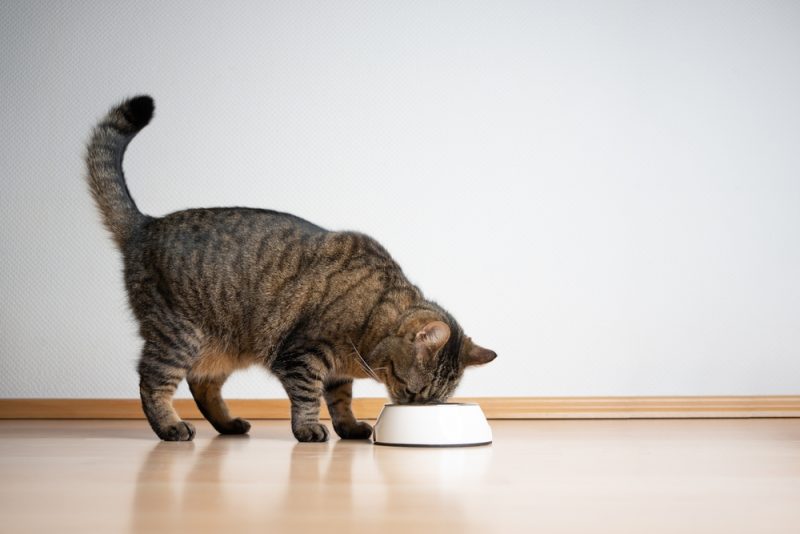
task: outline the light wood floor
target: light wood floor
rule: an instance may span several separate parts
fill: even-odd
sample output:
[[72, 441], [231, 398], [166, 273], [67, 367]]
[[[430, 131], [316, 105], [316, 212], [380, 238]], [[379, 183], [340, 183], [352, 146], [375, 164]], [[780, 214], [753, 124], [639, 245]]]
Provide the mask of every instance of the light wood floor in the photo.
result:
[[460, 449], [422, 449], [379, 447], [366, 442], [333, 441], [326, 444], [297, 444], [286, 421], [255, 421], [250, 437], [218, 437], [205, 422], [199, 422], [195, 443], [158, 443], [144, 421], [0, 421], [0, 532], [357, 532], [387, 534], [398, 532], [526, 532], [745, 533], [800, 533], [800, 419], [747, 419], [739, 420], [491, 421], [496, 440], [492, 446]]

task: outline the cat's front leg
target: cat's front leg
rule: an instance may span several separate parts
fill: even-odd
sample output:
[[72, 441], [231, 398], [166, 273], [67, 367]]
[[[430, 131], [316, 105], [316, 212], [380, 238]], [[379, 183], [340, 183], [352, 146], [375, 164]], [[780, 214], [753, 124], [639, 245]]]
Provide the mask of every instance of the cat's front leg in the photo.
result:
[[368, 439], [372, 433], [372, 427], [367, 422], [357, 421], [352, 411], [352, 379], [346, 378], [329, 380], [325, 384], [325, 391], [324, 395], [335, 431], [342, 439]]
[[277, 358], [272, 364], [271, 369], [280, 380], [290, 400], [291, 406], [291, 423], [293, 434], [299, 442], [323, 442], [328, 440], [329, 434], [327, 427], [319, 422], [320, 403], [324, 388], [321, 376], [325, 375], [326, 367], [315, 354], [294, 354]]

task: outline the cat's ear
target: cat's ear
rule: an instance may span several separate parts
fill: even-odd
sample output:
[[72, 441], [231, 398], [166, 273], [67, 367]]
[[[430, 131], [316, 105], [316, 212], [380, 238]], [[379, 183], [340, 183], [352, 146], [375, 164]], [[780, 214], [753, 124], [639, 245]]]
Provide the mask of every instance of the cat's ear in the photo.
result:
[[468, 353], [464, 354], [464, 365], [468, 366], [471, 365], [480, 365], [488, 363], [494, 360], [498, 356], [495, 352], [475, 344], [474, 344]]
[[428, 323], [416, 334], [414, 342], [417, 349], [417, 355], [418, 359], [425, 361], [429, 360], [436, 352], [444, 346], [450, 337], [451, 331], [448, 325], [441, 321], [433, 321]]

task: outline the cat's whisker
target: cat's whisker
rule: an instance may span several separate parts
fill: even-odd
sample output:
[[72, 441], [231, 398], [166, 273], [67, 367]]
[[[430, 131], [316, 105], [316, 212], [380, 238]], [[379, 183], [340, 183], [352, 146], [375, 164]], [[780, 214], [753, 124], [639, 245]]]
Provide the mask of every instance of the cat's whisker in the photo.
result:
[[364, 371], [377, 381], [381, 382], [377, 375], [366, 363], [360, 355], [356, 352], [359, 359], [356, 360]]
[[380, 378], [377, 375], [372, 368], [371, 368], [360, 354], [354, 343], [348, 337], [348, 340], [353, 348], [356, 355], [358, 359], [356, 361], [361, 365], [362, 369], [378, 382], [381, 382]]
[[378, 381], [380, 381], [379, 379], [373, 371], [361, 361], [357, 359], [356, 361], [363, 371], [373, 378], [374, 379]]

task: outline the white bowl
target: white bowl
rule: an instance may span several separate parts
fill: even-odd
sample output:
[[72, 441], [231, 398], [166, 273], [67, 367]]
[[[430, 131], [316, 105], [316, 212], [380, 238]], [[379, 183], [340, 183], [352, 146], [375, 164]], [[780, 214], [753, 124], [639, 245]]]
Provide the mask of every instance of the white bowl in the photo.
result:
[[447, 403], [430, 405], [400, 405], [388, 404], [384, 406], [374, 427], [374, 443], [381, 445], [410, 446], [463, 446], [484, 445], [492, 442], [492, 431], [479, 405], [464, 403]]

